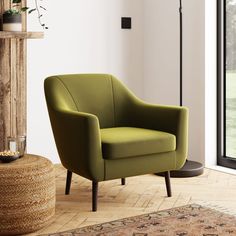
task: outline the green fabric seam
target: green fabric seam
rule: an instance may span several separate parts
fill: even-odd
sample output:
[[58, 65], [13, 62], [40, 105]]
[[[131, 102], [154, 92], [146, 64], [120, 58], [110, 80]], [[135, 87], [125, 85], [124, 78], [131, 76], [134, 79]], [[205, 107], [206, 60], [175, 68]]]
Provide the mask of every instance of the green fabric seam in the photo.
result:
[[116, 128], [116, 116], [115, 103], [114, 92], [113, 81], [112, 76], [110, 76], [110, 80], [112, 89], [113, 105], [114, 119], [114, 125]]
[[61, 79], [59, 76], [55, 76], [61, 83], [66, 90], [68, 92], [72, 99], [75, 105], [75, 108], [76, 106], [78, 113], [79, 111], [79, 110], [75, 101], [71, 93], [68, 88], [65, 84]]

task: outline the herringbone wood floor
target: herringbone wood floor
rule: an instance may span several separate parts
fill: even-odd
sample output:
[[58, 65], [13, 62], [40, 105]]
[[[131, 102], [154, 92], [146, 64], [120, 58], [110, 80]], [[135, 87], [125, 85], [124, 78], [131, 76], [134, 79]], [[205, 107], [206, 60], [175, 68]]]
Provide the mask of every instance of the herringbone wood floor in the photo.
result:
[[185, 205], [191, 203], [198, 203], [200, 204], [207, 203], [225, 208], [231, 209], [236, 211], [236, 176], [212, 170], [206, 169], [202, 176], [190, 178], [171, 178], [172, 190], [173, 195], [170, 199], [166, 197], [166, 192], [164, 178], [154, 175], [147, 175], [127, 178], [125, 187], [121, 185], [119, 180], [106, 181], [99, 184], [98, 212], [91, 212], [91, 182], [81, 177], [74, 174], [72, 178], [71, 194], [66, 196], [64, 194], [66, 171], [61, 165], [56, 165], [56, 214], [52, 223], [48, 227], [29, 235], [36, 235], [62, 231], [104, 222], [155, 211]]

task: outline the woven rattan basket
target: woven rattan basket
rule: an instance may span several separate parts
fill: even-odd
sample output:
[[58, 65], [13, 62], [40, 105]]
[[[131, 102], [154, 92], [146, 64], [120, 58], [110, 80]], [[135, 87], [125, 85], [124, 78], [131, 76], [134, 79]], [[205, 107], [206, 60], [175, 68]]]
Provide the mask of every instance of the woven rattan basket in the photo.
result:
[[13, 162], [7, 164], [3, 163], [0, 163], [0, 235], [10, 235], [23, 234], [35, 231], [49, 224], [55, 212], [55, 185], [54, 168], [51, 162], [46, 158], [34, 155], [25, 155], [25, 156]]

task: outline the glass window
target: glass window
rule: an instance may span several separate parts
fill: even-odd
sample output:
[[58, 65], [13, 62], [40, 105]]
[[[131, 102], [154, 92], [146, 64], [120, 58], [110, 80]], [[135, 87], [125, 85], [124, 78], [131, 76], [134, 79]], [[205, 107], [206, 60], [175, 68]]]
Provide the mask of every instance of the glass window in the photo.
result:
[[226, 113], [225, 125], [226, 127], [226, 144], [225, 151], [226, 156], [236, 158], [236, 0], [226, 0], [226, 52], [225, 75], [225, 82], [226, 88], [225, 95], [225, 99], [226, 107], [225, 105]]
[[229, 167], [236, 168], [236, 0], [218, 0], [218, 10], [217, 15], [218, 23], [218, 164]]

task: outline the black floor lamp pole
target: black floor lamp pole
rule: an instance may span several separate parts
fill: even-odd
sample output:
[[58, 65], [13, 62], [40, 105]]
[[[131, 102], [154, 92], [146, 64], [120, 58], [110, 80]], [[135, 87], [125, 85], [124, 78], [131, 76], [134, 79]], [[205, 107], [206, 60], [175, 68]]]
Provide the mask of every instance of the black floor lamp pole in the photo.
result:
[[[186, 161], [183, 167], [179, 170], [171, 171], [170, 174], [171, 177], [191, 177], [200, 175], [203, 173], [204, 169], [202, 164], [197, 162], [193, 161], [186, 160]], [[180, 33], [180, 106], [184, 105], [183, 104], [183, 26], [182, 7], [182, 0], [179, 0], [179, 13]]]
[[183, 90], [182, 92], [183, 88], [183, 31], [182, 14], [182, 0], [179, 0], [179, 14], [180, 30], [180, 106], [184, 105], [183, 104], [182, 100], [183, 96]]

